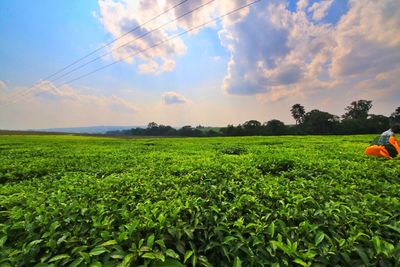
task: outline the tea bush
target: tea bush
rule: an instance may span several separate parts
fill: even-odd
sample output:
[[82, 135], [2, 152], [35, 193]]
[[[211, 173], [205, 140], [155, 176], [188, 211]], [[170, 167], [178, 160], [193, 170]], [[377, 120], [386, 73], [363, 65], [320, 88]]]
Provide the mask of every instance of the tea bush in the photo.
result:
[[0, 136], [0, 266], [257, 266], [400, 266], [400, 161], [396, 159], [390, 161], [365, 157], [362, 152], [373, 136], [335, 136], [259, 137], [160, 139], [121, 139], [67, 136]]

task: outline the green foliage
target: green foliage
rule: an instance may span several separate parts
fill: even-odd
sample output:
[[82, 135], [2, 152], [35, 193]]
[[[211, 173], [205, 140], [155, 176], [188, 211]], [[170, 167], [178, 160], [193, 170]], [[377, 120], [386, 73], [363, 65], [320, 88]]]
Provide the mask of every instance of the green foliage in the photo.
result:
[[123, 139], [59, 136], [1, 136], [0, 145], [0, 266], [234, 266], [400, 266], [400, 198], [400, 168], [398, 160], [385, 161], [377, 158], [366, 158], [362, 152], [373, 136], [262, 137], [159, 139]]
[[350, 105], [345, 108], [346, 112], [342, 117], [344, 119], [351, 119], [356, 120], [365, 119], [368, 117], [368, 113], [369, 111], [372, 107], [372, 101], [370, 100], [360, 100], [356, 101], [352, 101]]

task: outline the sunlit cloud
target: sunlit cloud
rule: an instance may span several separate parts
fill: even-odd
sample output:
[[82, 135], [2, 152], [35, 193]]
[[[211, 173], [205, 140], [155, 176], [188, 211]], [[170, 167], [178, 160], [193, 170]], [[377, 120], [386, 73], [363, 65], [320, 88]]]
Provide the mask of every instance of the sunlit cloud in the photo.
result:
[[162, 95], [162, 100], [164, 104], [169, 105], [182, 104], [186, 104], [190, 102], [186, 97], [175, 92], [167, 92]]
[[[243, 1], [220, 0], [216, 1], [205, 0], [189, 1], [176, 7], [163, 16], [159, 17], [153, 21], [147, 22], [152, 18], [172, 8], [177, 3], [172, 1], [145, 0], [131, 1], [124, 0], [120, 1], [106, 0], [98, 0], [100, 9], [99, 14], [93, 14], [102, 24], [107, 32], [117, 37], [135, 28], [140, 27], [112, 45], [111, 50], [113, 60], [122, 60], [128, 63], [138, 63], [139, 72], [158, 74], [174, 70], [176, 58], [185, 54], [187, 47], [183, 41], [182, 37], [171, 38], [184, 31], [194, 28], [197, 29], [189, 32], [190, 35], [197, 34], [203, 27], [215, 27], [216, 23], [209, 23], [201, 27], [197, 27], [203, 24], [210, 22], [219, 15], [224, 14], [252, 1], [249, 0]], [[225, 24], [230, 24], [239, 21], [247, 15], [250, 9], [246, 8], [241, 11], [225, 17], [223, 20]], [[163, 45], [156, 46], [154, 45], [161, 43]], [[195, 12], [190, 13], [193, 9]]]
[[312, 12], [312, 18], [315, 20], [319, 20], [323, 19], [326, 15], [328, 10], [332, 4], [333, 2], [333, 0], [324, 0], [320, 2], [316, 2], [311, 5], [312, 6], [308, 8], [308, 12]]
[[[0, 95], [0, 121], [9, 123], [8, 128], [14, 128], [14, 125], [23, 125], [23, 128], [36, 128], [52, 126], [74, 126], [114, 124], [134, 119], [140, 112], [136, 105], [130, 101], [115, 95], [106, 96], [104, 95], [84, 93], [77, 88], [67, 85], [57, 87], [49, 81], [43, 81], [35, 85], [34, 90], [30, 90], [26, 87], [14, 86], [10, 85], [12, 90]], [[11, 116], [15, 119], [11, 121], [6, 119]], [[16, 114], [25, 114], [25, 116], [17, 116]]]
[[2, 90], [6, 90], [8, 88], [7, 85], [4, 81], [0, 80], [0, 92]]

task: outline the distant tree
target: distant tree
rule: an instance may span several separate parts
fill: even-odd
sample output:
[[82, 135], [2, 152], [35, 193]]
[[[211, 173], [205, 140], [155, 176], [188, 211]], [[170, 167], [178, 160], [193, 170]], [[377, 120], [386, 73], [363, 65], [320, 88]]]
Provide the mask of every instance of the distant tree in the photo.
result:
[[234, 135], [235, 127], [231, 124], [230, 124], [226, 127], [221, 128], [221, 131], [222, 135], [228, 136], [232, 136]]
[[287, 133], [285, 124], [282, 121], [274, 119], [269, 121], [265, 124], [265, 133], [269, 135], [282, 135]]
[[295, 120], [297, 125], [298, 124], [301, 123], [303, 118], [305, 114], [305, 110], [304, 106], [303, 106], [299, 104], [296, 104], [292, 106], [291, 111], [292, 116]]
[[389, 125], [389, 118], [383, 115], [378, 115], [370, 114], [365, 124], [365, 128], [363, 132], [361, 133], [380, 133], [386, 130], [388, 130], [387, 129]]
[[158, 126], [158, 124], [154, 122], [150, 122], [150, 124], [149, 122], [147, 128], [150, 129], [159, 127]]
[[259, 121], [255, 120], [248, 120], [250, 121], [246, 121], [243, 125], [244, 128], [247, 129], [255, 129], [261, 127], [262, 124]]
[[305, 133], [314, 134], [331, 134], [335, 133], [339, 123], [339, 117], [335, 115], [325, 112], [318, 110], [313, 110], [306, 113], [303, 120], [301, 127]]
[[348, 106], [345, 109], [347, 112], [341, 117], [346, 120], [350, 119], [357, 120], [367, 119], [369, 110], [372, 108], [372, 101], [368, 100], [357, 100], [359, 101], [354, 101]]
[[390, 120], [398, 123], [400, 122], [400, 106], [396, 108], [395, 112], [392, 113], [390, 117]]
[[256, 120], [248, 120], [250, 121], [246, 121], [242, 126], [243, 131], [243, 135], [258, 135], [262, 134], [262, 126], [261, 122], [260, 122]]
[[218, 131], [211, 129], [207, 131], [206, 134], [208, 136], [219, 136], [220, 134]]
[[194, 137], [203, 136], [203, 134], [201, 130], [194, 128], [193, 128], [189, 125], [185, 126], [184, 126], [178, 130], [179, 135], [184, 136]]

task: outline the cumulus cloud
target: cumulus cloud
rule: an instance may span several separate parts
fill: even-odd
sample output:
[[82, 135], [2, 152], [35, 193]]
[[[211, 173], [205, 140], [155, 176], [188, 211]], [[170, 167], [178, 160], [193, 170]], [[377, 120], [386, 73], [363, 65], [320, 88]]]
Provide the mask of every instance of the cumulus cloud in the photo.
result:
[[137, 111], [133, 103], [114, 95], [110, 96], [103, 96], [87, 94], [82, 93], [72, 86], [66, 85], [59, 87], [57, 87], [49, 81], [42, 81], [33, 86], [34, 90], [27, 90], [28, 88], [19, 88], [12, 93], [10, 92], [4, 96], [4, 100], [8, 100], [16, 97], [13, 96], [19, 96], [15, 102], [14, 105], [26, 104], [26, 101], [37, 103], [42, 105], [53, 104], [68, 106], [70, 104], [81, 106], [90, 106], [94, 109], [103, 109], [112, 110], [123, 113], [136, 113]]
[[[331, 37], [332, 27], [324, 24], [319, 25], [309, 21], [305, 13], [300, 11], [292, 14], [283, 3], [266, 3], [253, 14], [239, 23], [224, 28], [220, 33], [222, 44], [231, 51], [231, 59], [228, 66], [228, 70], [223, 83], [223, 89], [230, 94], [263, 94], [270, 91], [279, 86], [297, 84], [313, 79], [323, 76], [323, 70], [318, 67], [328, 61], [329, 48], [333, 42]], [[303, 8], [307, 3], [305, 2], [299, 7]], [[261, 25], [255, 28], [251, 25]]]
[[337, 43], [333, 50], [332, 63], [330, 70], [332, 75], [341, 77], [352, 76], [370, 75], [374, 76], [382, 72], [387, 72], [400, 67], [400, 6], [396, 0], [389, 0], [384, 2], [376, 1], [367, 1], [362, 3], [358, 1], [352, 1], [349, 12], [342, 18], [334, 34], [334, 37]]
[[332, 4], [333, 2], [333, 0], [324, 0], [320, 2], [316, 2], [310, 7], [308, 9], [309, 12], [312, 12], [312, 18], [315, 20], [320, 20], [324, 18], [325, 17], [328, 10]]
[[[223, 47], [231, 54], [225, 75], [222, 80], [222, 88], [227, 94], [238, 95], [256, 95], [265, 102], [300, 97], [325, 90], [342, 90], [346, 88], [360, 91], [361, 84], [373, 90], [392, 90], [400, 62], [400, 6], [397, 0], [376, 1], [372, 0], [359, 1], [349, 0], [348, 9], [337, 22], [329, 22], [327, 16], [336, 1], [343, 0], [324, 0], [318, 1], [298, 0], [295, 10], [289, 10], [286, 1], [272, 0], [260, 2], [253, 6], [224, 18], [218, 31], [218, 36]], [[179, 32], [188, 29], [250, 2], [250, 0], [242, 1], [223, 0], [215, 1], [191, 14], [169, 24], [159, 31], [150, 32], [155, 28], [174, 19], [187, 12], [208, 2], [210, 0], [189, 1], [153, 22], [147, 24], [129, 35], [128, 40], [133, 40], [143, 34], [150, 33], [145, 38], [135, 41], [121, 49], [113, 50], [113, 59], [123, 59], [127, 62], [137, 62], [139, 72], [156, 74], [174, 70], [177, 58], [185, 53], [186, 45], [181, 37], [145, 52], [137, 54], [134, 58], [129, 56]], [[107, 32], [116, 37], [173, 6], [176, 2], [169, 1], [147, 0], [130, 1], [126, 0], [99, 0], [100, 11], [97, 15]], [[376, 80], [379, 75], [386, 77], [384, 82]], [[114, 49], [127, 39], [112, 45]], [[217, 27], [211, 24], [204, 27]]]
[[309, 3], [309, 1], [307, 0], [299, 0], [297, 3], [297, 10], [299, 11], [301, 11], [305, 10]]
[[8, 88], [6, 83], [4, 81], [0, 80], [0, 90], [6, 90]]
[[[186, 52], [186, 46], [181, 37], [171, 38], [177, 34], [210, 21], [217, 16], [223, 13], [226, 13], [250, 1], [251, 0], [239, 1], [223, 0], [215, 1], [205, 0], [189, 1], [171, 10], [170, 9], [178, 2], [170, 1], [148, 0], [129, 1], [127, 0], [99, 0], [99, 14], [95, 14], [104, 27], [104, 29], [115, 37], [118, 37], [133, 29], [137, 28], [137, 30], [131, 32], [125, 37], [114, 43], [110, 48], [112, 52], [112, 58], [115, 60], [122, 60], [128, 63], [132, 63], [137, 62], [141, 73], [147, 73], [158, 74], [165, 72], [172, 71], [175, 67], [175, 58], [182, 55]], [[243, 9], [240, 12], [224, 17], [224, 23], [229, 24], [239, 21], [247, 15], [249, 9]], [[168, 10], [167, 14], [159, 17], [153, 21], [148, 22], [153, 18]], [[203, 26], [206, 27], [214, 27], [216, 23], [211, 23]], [[190, 34], [195, 34], [202, 28], [199, 28], [195, 31], [191, 31]], [[160, 43], [163, 45], [154, 46]], [[196, 12], [188, 13], [193, 10]]]
[[[326, 15], [334, 1], [325, 1], [315, 2], [309, 7], [309, 0], [298, 1], [296, 11], [289, 11], [284, 3], [277, 1], [271, 1], [256, 9], [252, 9], [251, 14], [237, 24], [224, 25], [220, 33], [221, 44], [232, 53], [222, 87], [228, 94], [245, 95], [258, 95], [258, 99], [264, 102], [278, 101], [290, 97], [294, 99], [326, 90], [337, 90], [345, 93], [348, 89], [361, 93], [361, 88], [365, 88], [363, 93], [380, 90], [379, 94], [375, 93], [370, 96], [387, 96], [394, 93], [393, 86], [397, 84], [395, 74], [400, 68], [400, 6], [395, 0], [381, 1], [350, 1], [348, 10], [336, 24], [321, 21]], [[380, 74], [385, 80], [377, 80]]]
[[15, 129], [25, 129], [74, 126], [101, 125], [119, 125], [130, 124], [134, 120], [142, 116], [142, 106], [116, 94], [106, 95], [99, 94], [92, 88], [86, 87], [70, 86], [66, 85], [58, 87], [48, 81], [43, 81], [35, 85], [34, 90], [27, 90], [32, 87], [21, 86], [13, 84], [8, 85], [9, 89], [3, 94], [0, 93], [0, 128]]
[[164, 104], [169, 105], [182, 104], [186, 104], [190, 102], [189, 100], [182, 95], [179, 94], [171, 91], [172, 92], [167, 92], [162, 95], [162, 100]]

